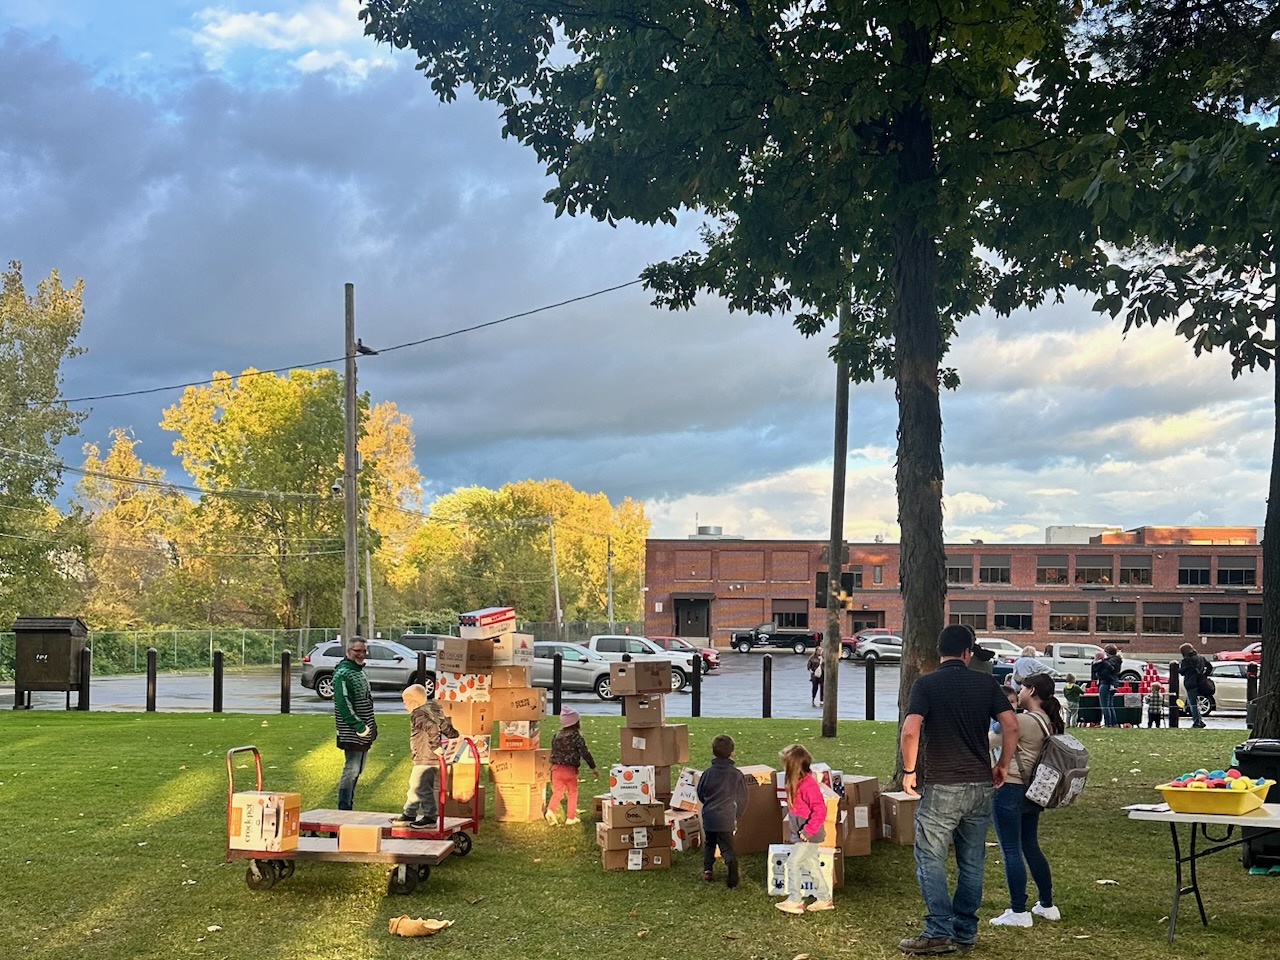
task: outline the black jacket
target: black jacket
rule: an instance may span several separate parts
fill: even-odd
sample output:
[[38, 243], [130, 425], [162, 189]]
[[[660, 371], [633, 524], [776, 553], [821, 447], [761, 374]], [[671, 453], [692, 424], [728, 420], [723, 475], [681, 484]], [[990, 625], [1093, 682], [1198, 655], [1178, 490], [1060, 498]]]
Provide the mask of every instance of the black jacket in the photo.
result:
[[716, 757], [702, 774], [696, 788], [697, 795], [702, 804], [701, 814], [704, 830], [710, 832], [731, 833], [747, 807], [748, 797], [745, 778], [731, 759]]

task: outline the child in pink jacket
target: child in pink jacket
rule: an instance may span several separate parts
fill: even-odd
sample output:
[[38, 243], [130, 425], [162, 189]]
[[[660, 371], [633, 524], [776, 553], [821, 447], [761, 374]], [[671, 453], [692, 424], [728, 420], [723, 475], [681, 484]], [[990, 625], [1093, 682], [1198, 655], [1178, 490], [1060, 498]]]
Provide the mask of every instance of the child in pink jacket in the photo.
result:
[[[820, 844], [825, 837], [826, 803], [818, 783], [811, 771], [811, 756], [801, 744], [792, 744], [782, 751], [788, 807], [788, 821], [792, 837], [791, 851], [785, 866], [787, 898], [774, 905], [780, 910], [793, 914], [834, 909], [830, 886], [819, 868]], [[802, 888], [802, 873], [808, 875], [816, 885], [814, 901], [806, 907], [806, 895]]]

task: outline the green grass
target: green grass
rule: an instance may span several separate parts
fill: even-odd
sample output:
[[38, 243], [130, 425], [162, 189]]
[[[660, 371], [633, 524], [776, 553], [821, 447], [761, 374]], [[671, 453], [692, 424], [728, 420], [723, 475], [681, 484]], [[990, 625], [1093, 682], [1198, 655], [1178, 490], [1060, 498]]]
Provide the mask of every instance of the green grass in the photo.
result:
[[[681, 958], [897, 957], [897, 939], [918, 932], [922, 909], [909, 848], [877, 842], [870, 857], [848, 859], [835, 913], [794, 918], [780, 915], [764, 892], [764, 855], [744, 857], [743, 887], [735, 891], [700, 882], [700, 853], [677, 854], [670, 872], [604, 873], [598, 865], [591, 823], [575, 828], [483, 823], [472, 854], [443, 863], [411, 897], [387, 896], [383, 866], [299, 862], [295, 877], [258, 894], [244, 885], [244, 861], [225, 862], [226, 749], [255, 743], [263, 754], [265, 787], [301, 791], [304, 807], [333, 806], [340, 755], [333, 745], [331, 719], [321, 716], [0, 713], [0, 909], [0, 956], [37, 960], [191, 958], [347, 960], [433, 956], [441, 958]], [[1055, 897], [1066, 919], [1020, 931], [990, 929], [984, 921], [1007, 906], [997, 850], [990, 849], [978, 956], [1006, 958], [1196, 958], [1275, 941], [1268, 908], [1280, 892], [1280, 878], [1248, 877], [1232, 853], [1206, 860], [1201, 873], [1211, 925], [1203, 930], [1188, 901], [1173, 948], [1163, 942], [1173, 878], [1167, 827], [1126, 821], [1121, 805], [1157, 798], [1149, 786], [1192, 767], [1220, 765], [1243, 735], [1241, 731], [1084, 731], [1092, 756], [1089, 790], [1077, 807], [1044, 815], [1041, 838], [1055, 869]], [[690, 723], [694, 761], [703, 761], [715, 733], [734, 734], [740, 763], [775, 763], [778, 750], [792, 739], [807, 743], [816, 758], [848, 771], [888, 776], [894, 753], [894, 724], [842, 721], [838, 741], [821, 741], [816, 720], [698, 720]], [[397, 810], [407, 774], [407, 726], [403, 715], [387, 715], [356, 797], [360, 809]], [[456, 920], [455, 926], [424, 942], [388, 936], [387, 919], [405, 913]], [[583, 729], [601, 765], [616, 759], [618, 719], [587, 716]], [[252, 769], [241, 767], [237, 787], [251, 788]], [[588, 778], [580, 805], [593, 792]]]

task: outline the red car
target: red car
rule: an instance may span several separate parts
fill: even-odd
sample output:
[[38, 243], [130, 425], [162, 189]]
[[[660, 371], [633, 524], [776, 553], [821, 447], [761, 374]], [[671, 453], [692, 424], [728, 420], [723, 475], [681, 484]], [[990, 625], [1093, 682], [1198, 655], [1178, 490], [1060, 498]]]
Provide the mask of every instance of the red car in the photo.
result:
[[703, 657], [703, 675], [720, 667], [719, 653], [715, 648], [695, 646], [683, 638], [671, 636], [648, 636], [649, 640], [668, 651], [698, 652]]
[[1214, 659], [1221, 661], [1231, 661], [1260, 662], [1262, 650], [1262, 641], [1256, 641], [1245, 646], [1242, 650], [1218, 652]]

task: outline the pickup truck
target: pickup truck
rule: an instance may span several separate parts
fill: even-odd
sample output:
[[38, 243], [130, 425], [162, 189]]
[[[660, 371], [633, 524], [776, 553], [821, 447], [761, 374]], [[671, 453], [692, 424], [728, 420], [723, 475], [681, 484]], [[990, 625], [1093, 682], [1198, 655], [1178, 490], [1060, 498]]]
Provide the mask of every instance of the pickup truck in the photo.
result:
[[780, 628], [771, 622], [762, 624], [747, 631], [734, 632], [730, 638], [730, 647], [740, 653], [748, 653], [755, 646], [789, 648], [797, 654], [804, 654], [821, 644], [823, 636], [821, 631]]
[[[1069, 642], [1046, 644], [1036, 658], [1048, 668], [1056, 680], [1062, 680], [1069, 673], [1074, 675], [1079, 682], [1086, 685], [1090, 679], [1091, 668], [1095, 655], [1103, 649], [1097, 645]], [[1122, 681], [1139, 682], [1147, 668], [1146, 661], [1122, 657], [1120, 677]], [[993, 673], [999, 679], [1012, 670], [1012, 666], [1017, 657], [1001, 656], [993, 665]]]

